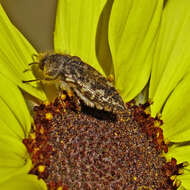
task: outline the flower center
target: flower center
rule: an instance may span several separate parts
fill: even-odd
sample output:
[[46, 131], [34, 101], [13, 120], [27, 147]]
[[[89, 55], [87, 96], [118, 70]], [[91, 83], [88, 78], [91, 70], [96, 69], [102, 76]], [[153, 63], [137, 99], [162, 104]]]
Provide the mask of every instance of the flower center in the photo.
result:
[[128, 190], [159, 189], [172, 190], [177, 189], [177, 185], [170, 177], [177, 174], [179, 168], [174, 158], [169, 164], [161, 154], [163, 150], [167, 153], [167, 147], [163, 140], [162, 130], [154, 125], [162, 121], [151, 118], [145, 111], [145, 105], [136, 106], [131, 103], [127, 105], [128, 111], [120, 117], [110, 113], [93, 109], [83, 106], [80, 112], [75, 111], [71, 99], [63, 94], [62, 99], [58, 98], [53, 102], [47, 105], [43, 104], [34, 108], [34, 119], [35, 123], [29, 138], [23, 140], [31, 157], [33, 163], [33, 167], [30, 172], [41, 178], [46, 182], [49, 189], [56, 190], [67, 189], [80, 190], [101, 190], [105, 189], [116, 190], [124, 189]]

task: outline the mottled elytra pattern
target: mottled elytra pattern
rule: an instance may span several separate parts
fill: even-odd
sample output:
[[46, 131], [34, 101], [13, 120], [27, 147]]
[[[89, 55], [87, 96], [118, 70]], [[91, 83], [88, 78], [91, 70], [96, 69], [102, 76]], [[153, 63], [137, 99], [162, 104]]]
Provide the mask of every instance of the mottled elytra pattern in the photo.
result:
[[44, 80], [50, 80], [58, 85], [59, 88], [67, 91], [71, 90], [74, 91], [78, 98], [84, 102], [87, 106], [91, 107], [95, 107], [100, 110], [110, 111], [114, 113], [118, 113], [125, 112], [126, 108], [121, 97], [111, 83], [96, 70], [92, 67], [82, 61], [79, 57], [61, 54], [53, 53], [55, 54], [48, 54], [43, 56], [39, 61], [39, 66], [42, 71], [44, 76]]

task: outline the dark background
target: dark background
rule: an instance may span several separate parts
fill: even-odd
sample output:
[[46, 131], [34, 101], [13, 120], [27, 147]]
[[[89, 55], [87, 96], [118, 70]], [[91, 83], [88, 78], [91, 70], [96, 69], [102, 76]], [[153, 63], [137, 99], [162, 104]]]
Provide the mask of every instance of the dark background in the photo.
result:
[[53, 35], [55, 19], [56, 7], [57, 1], [55, 0], [0, 0], [1, 3], [4, 9], [9, 17], [16, 27], [17, 27], [39, 52], [41, 52], [54, 49], [53, 48]]

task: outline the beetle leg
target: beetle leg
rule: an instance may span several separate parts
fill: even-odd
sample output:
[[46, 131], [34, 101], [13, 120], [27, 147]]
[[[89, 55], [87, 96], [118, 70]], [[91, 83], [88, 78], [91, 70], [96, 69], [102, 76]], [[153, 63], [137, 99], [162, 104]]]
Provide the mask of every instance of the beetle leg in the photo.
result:
[[76, 109], [78, 112], [81, 111], [81, 104], [79, 99], [75, 94], [72, 96], [72, 100], [74, 104]]

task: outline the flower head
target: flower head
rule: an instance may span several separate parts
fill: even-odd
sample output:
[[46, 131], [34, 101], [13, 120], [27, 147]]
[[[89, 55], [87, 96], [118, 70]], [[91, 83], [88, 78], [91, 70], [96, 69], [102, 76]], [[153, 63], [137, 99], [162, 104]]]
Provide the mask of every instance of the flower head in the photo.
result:
[[[188, 95], [190, 90], [189, 81], [189, 68], [190, 58], [189, 54], [190, 4], [188, 0], [170, 0], [164, 4], [163, 0], [150, 1], [120, 0], [102, 0], [94, 1], [82, 0], [74, 1], [58, 0], [54, 40], [55, 51], [78, 56], [85, 62], [91, 65], [105, 77], [114, 76], [114, 84], [126, 104], [135, 98], [137, 103], [144, 103], [151, 99], [152, 103], [148, 110], [145, 105], [137, 108], [136, 105], [128, 104], [131, 116], [124, 121], [118, 121], [117, 125], [106, 121], [102, 121], [98, 123], [100, 131], [96, 131], [97, 120], [81, 113], [72, 120], [67, 119], [73, 114], [71, 102], [72, 96], [63, 95], [53, 103], [43, 104], [32, 111], [37, 115], [32, 118], [26, 102], [30, 105], [28, 95], [23, 95], [22, 91], [28, 93], [33, 102], [39, 103], [39, 100], [46, 100], [48, 93], [44, 92], [43, 87], [37, 82], [25, 84], [21, 81], [37, 79], [31, 71], [24, 72], [32, 61], [32, 55], [37, 53], [31, 45], [11, 23], [0, 5], [0, 70], [1, 87], [0, 96], [0, 110], [1, 116], [0, 121], [1, 125], [0, 130], [0, 164], [0, 189], [12, 189], [16, 187], [22, 189], [47, 189], [43, 176], [38, 175], [39, 179], [33, 174], [46, 172], [46, 165], [38, 163], [38, 167], [34, 167], [34, 162], [40, 146], [36, 148], [37, 136], [43, 144], [47, 139], [42, 138], [47, 129], [42, 127], [42, 123], [49, 127], [48, 134], [52, 134], [51, 138], [59, 138], [51, 130], [52, 124], [62, 129], [64, 143], [70, 142], [72, 138], [81, 138], [75, 134], [79, 131], [87, 130], [88, 136], [91, 134], [89, 130], [95, 135], [99, 133], [98, 140], [105, 131], [104, 139], [98, 141], [105, 151], [102, 153], [110, 156], [110, 152], [105, 152], [109, 145], [109, 139], [126, 138], [131, 131], [127, 132], [131, 125], [127, 121], [134, 121], [139, 124], [132, 125], [133, 134], [140, 125], [146, 134], [150, 135], [156, 145], [160, 148], [156, 159], [162, 151], [168, 162], [163, 167], [173, 183], [174, 188], [188, 189], [190, 178], [188, 162], [190, 157], [189, 136], [189, 100]], [[116, 160], [121, 157], [127, 149], [126, 143], [114, 146], [110, 147], [119, 156], [106, 157], [108, 163], [110, 158]], [[71, 125], [61, 125], [53, 120], [54, 116], [64, 118], [61, 122], [69, 121]], [[72, 144], [71, 151], [72, 155], [74, 160], [74, 148], [79, 149], [78, 144]], [[91, 141], [85, 136], [85, 142], [93, 142], [96, 136], [92, 136]], [[146, 184], [137, 188], [154, 188]], [[71, 173], [77, 168], [84, 168], [81, 163], [76, 163], [82, 165], [74, 167]], [[132, 183], [136, 183], [139, 179], [134, 175]], [[83, 129], [81, 121], [88, 124]], [[33, 118], [36, 125], [31, 129]], [[129, 127], [125, 130], [121, 130], [121, 126]], [[72, 130], [68, 127], [73, 125], [77, 123]], [[59, 187], [49, 183], [49, 187]], [[136, 163], [142, 158], [141, 153]], [[40, 116], [44, 117], [44, 120], [39, 120]], [[152, 126], [147, 130], [146, 125]], [[116, 164], [112, 159], [111, 164]], [[140, 144], [138, 149], [142, 151]], [[120, 153], [118, 147], [122, 147]], [[90, 146], [85, 144], [86, 149]], [[83, 154], [87, 154], [84, 149]], [[130, 162], [125, 160], [125, 164]], [[180, 187], [179, 179], [182, 183]], [[143, 140], [142, 135], [139, 139]], [[94, 175], [98, 174], [97, 170]], [[67, 188], [65, 185], [62, 189]], [[168, 153], [166, 149], [167, 143]]]

